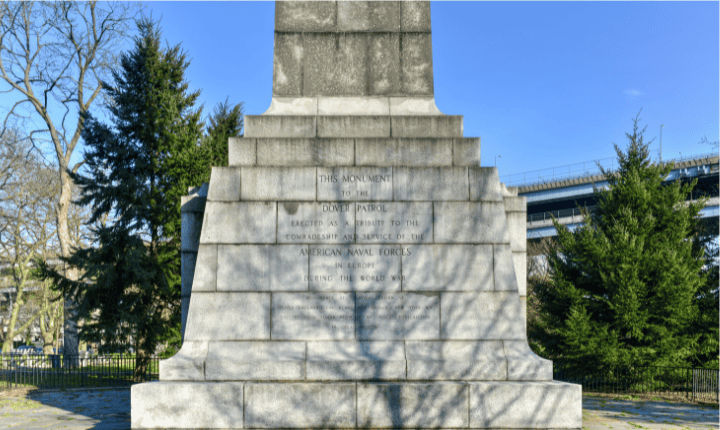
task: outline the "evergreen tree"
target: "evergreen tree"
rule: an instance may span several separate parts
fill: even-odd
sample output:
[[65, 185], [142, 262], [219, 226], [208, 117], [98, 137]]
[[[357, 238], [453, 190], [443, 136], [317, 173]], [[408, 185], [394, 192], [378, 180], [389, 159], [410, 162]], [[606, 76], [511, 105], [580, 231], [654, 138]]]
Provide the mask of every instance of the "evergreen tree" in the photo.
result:
[[633, 135], [627, 134], [629, 144], [625, 154], [615, 145], [620, 167], [616, 172], [602, 170], [610, 188], [604, 191], [596, 191], [597, 204], [592, 213], [583, 208], [586, 223], [573, 232], [554, 220], [558, 233], [556, 245], [549, 254], [550, 272], [549, 281], [536, 285], [535, 289], [541, 308], [544, 346], [553, 359], [565, 361], [579, 369], [589, 369], [616, 364], [680, 366], [688, 365], [701, 336], [689, 330], [699, 317], [697, 291], [707, 283], [707, 274], [703, 270], [704, 259], [702, 248], [694, 245], [698, 230], [698, 214], [704, 204], [704, 200], [687, 205], [685, 201], [695, 183], [683, 185], [678, 181], [662, 185], [672, 167], [652, 164], [649, 159], [648, 145], [643, 140], [643, 131], [638, 131], [638, 118], [634, 119]]
[[[209, 154], [209, 166], [228, 166], [229, 162], [228, 151], [228, 138], [242, 136], [241, 132], [243, 127], [243, 102], [231, 107], [227, 99], [224, 103], [220, 103], [215, 109], [210, 117], [203, 146]], [[209, 168], [208, 170], [208, 181], [209, 179]]]
[[[184, 73], [189, 64], [179, 46], [162, 49], [158, 25], [146, 18], [137, 21], [139, 33], [132, 51], [122, 56], [120, 69], [113, 72], [114, 86], [104, 84], [103, 89], [111, 102], [109, 108], [112, 126], [101, 123], [89, 114], [85, 114], [85, 127], [82, 136], [86, 144], [87, 174], [73, 175], [83, 194], [78, 203], [93, 208], [90, 224], [101, 223], [92, 229], [96, 240], [94, 247], [76, 251], [66, 262], [80, 269], [82, 276], [79, 281], [66, 280], [56, 273], [48, 272], [70, 294], [78, 300], [81, 317], [87, 320], [80, 336], [84, 341], [103, 342], [102, 352], [126, 350], [132, 345], [136, 351], [135, 381], [143, 380], [151, 356], [162, 341], [179, 338], [180, 312], [180, 196], [186, 194], [187, 187], [202, 182], [208, 161], [199, 146], [202, 128], [201, 109], [193, 110], [200, 91], [189, 92]], [[113, 222], [102, 223], [109, 216]]]

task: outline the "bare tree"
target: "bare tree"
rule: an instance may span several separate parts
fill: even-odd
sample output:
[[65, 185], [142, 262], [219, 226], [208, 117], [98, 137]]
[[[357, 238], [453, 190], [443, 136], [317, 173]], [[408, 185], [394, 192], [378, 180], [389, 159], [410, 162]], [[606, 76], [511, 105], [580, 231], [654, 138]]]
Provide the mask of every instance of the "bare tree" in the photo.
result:
[[[69, 256], [73, 245], [68, 221], [72, 200], [72, 181], [67, 171], [77, 172], [83, 161], [71, 165], [71, 157], [79, 141], [84, 123], [83, 115], [100, 94], [102, 83], [116, 63], [121, 42], [128, 34], [129, 26], [138, 8], [124, 3], [101, 3], [89, 2], [0, 2], [0, 81], [5, 84], [1, 92], [9, 94], [15, 102], [6, 109], [3, 125], [19, 119], [34, 125], [28, 134], [35, 146], [49, 144], [57, 161], [57, 175], [59, 179], [59, 196], [55, 210], [56, 232], [62, 256]], [[77, 351], [77, 334], [74, 318], [66, 320], [66, 352], [73, 353]], [[76, 280], [78, 273], [70, 272], [65, 275]]]

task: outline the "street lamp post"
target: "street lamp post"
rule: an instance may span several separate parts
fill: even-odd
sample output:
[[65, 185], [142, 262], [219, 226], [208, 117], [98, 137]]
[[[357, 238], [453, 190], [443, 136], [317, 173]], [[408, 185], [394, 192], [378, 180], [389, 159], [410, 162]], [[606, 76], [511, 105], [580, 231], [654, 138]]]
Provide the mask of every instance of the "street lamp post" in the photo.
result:
[[501, 155], [497, 155], [496, 157], [495, 155], [495, 167], [497, 167], [497, 158], [501, 158]]

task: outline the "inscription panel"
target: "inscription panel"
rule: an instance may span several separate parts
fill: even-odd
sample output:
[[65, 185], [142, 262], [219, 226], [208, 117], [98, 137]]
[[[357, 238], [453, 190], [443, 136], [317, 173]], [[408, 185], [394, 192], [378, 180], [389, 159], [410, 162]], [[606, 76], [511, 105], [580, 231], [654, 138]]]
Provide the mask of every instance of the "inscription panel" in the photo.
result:
[[333, 246], [311, 245], [309, 249], [310, 266], [309, 273], [309, 290], [328, 291], [399, 291], [401, 287], [401, 257], [403, 253], [403, 248], [399, 246], [371, 245], [337, 245]]
[[378, 168], [365, 167], [365, 168], [317, 168], [318, 200], [324, 200], [393, 200], [393, 184], [392, 167]]
[[355, 309], [353, 293], [274, 293], [272, 299], [271, 338], [281, 340], [341, 340], [354, 338], [355, 331], [354, 314]]
[[356, 236], [357, 243], [427, 243], [433, 241], [432, 202], [412, 203], [397, 203], [383, 202], [363, 203], [357, 202], [356, 207]]
[[350, 243], [354, 242], [355, 222], [355, 203], [329, 202], [312, 203], [282, 202], [278, 204], [278, 243]]
[[408, 293], [393, 293], [389, 294], [375, 293], [356, 293], [356, 322], [358, 339], [365, 340], [419, 339], [438, 339], [440, 334], [440, 298], [438, 294]]

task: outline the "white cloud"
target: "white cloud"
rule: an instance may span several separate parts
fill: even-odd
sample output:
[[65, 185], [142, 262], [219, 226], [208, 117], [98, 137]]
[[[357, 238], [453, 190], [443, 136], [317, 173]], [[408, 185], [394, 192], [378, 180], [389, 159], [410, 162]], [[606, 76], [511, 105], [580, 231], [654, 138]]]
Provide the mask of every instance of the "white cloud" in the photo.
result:
[[635, 97], [645, 94], [640, 91], [635, 89], [627, 89], [629, 90], [625, 90], [625, 94], [630, 95], [628, 96]]

